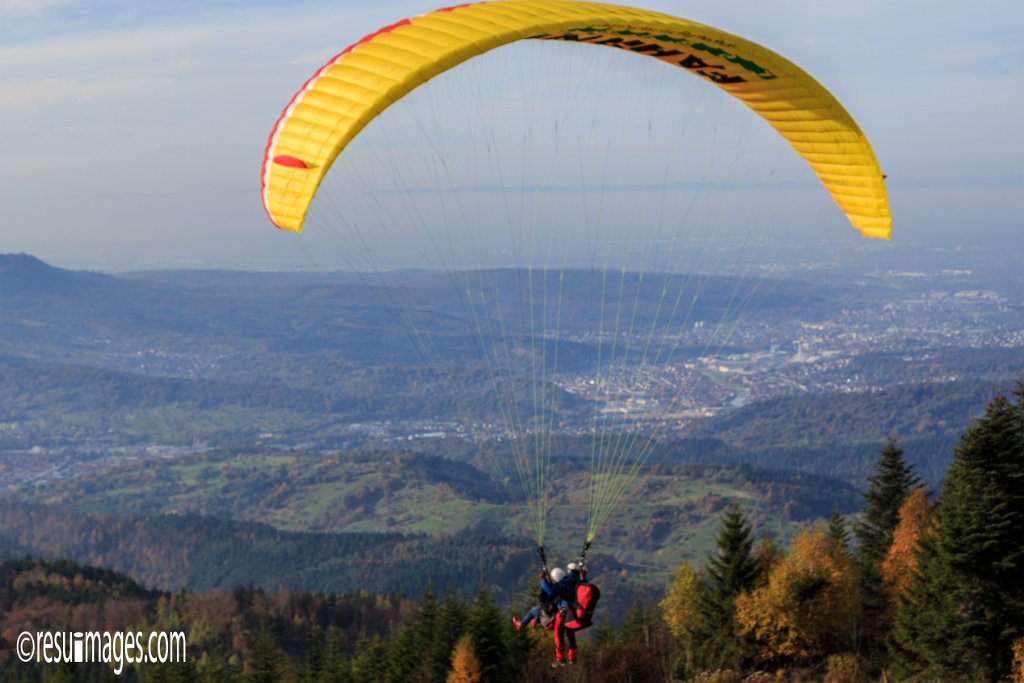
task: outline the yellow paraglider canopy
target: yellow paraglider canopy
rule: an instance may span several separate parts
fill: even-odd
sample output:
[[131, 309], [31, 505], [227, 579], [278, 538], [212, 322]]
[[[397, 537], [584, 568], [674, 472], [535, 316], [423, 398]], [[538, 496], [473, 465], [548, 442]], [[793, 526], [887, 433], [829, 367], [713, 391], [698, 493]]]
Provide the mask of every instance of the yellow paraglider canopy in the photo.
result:
[[313, 75], [287, 106], [270, 135], [262, 166], [261, 189], [264, 205], [272, 221], [280, 228], [301, 231], [312, 198], [335, 158], [374, 117], [416, 87], [472, 57], [521, 39], [563, 40], [607, 46], [647, 55], [706, 79], [745, 103], [778, 131], [810, 165], [853, 225], [867, 237], [890, 238], [891, 219], [883, 176], [869, 142], [846, 110], [823, 86], [790, 61], [757, 44], [715, 28], [660, 13], [613, 5], [567, 0], [507, 0], [463, 5], [439, 10], [390, 25], [346, 48]]

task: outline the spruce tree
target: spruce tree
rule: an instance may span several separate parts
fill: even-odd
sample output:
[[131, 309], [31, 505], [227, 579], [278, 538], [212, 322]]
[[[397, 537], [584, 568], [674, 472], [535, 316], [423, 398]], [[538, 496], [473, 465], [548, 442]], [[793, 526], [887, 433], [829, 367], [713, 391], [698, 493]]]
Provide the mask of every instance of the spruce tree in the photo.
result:
[[407, 621], [399, 635], [392, 641], [389, 651], [388, 683], [428, 683], [431, 679], [431, 663], [433, 640], [437, 616], [437, 603], [429, 586], [415, 613]]
[[465, 632], [468, 613], [465, 603], [453, 589], [449, 589], [437, 612], [435, 629], [431, 645], [431, 673], [430, 680], [436, 683], [442, 683], [446, 680], [451, 667], [451, 660], [454, 647], [459, 639]]
[[352, 679], [350, 662], [341, 656], [341, 650], [336, 629], [332, 626], [328, 631], [323, 651], [320, 674], [317, 683], [351, 683]]
[[481, 583], [474, 597], [466, 625], [466, 630], [481, 665], [482, 681], [486, 683], [498, 683], [510, 679], [509, 673], [508, 650], [505, 639], [506, 627], [511, 627], [511, 622], [507, 620], [499, 609], [486, 585]]
[[752, 529], [741, 508], [735, 502], [723, 515], [720, 529], [716, 539], [716, 552], [709, 559], [707, 567], [712, 592], [721, 597], [731, 599], [741, 591], [749, 589], [758, 577], [758, 566], [753, 556], [753, 536]]
[[392, 641], [388, 649], [387, 683], [407, 683], [411, 681], [420, 663], [416, 640], [416, 630], [415, 617], [407, 621], [401, 631]]
[[895, 437], [890, 437], [881, 454], [873, 474], [868, 477], [868, 487], [864, 495], [865, 505], [860, 518], [854, 529], [858, 545], [854, 556], [862, 567], [877, 567], [884, 560], [891, 544], [892, 534], [899, 522], [899, 510], [908, 493], [922, 482], [903, 458], [903, 450], [898, 447]]
[[323, 643], [319, 627], [316, 621], [312, 620], [307, 634], [306, 643], [306, 659], [304, 668], [303, 679], [304, 683], [315, 683], [319, 680], [323, 667], [324, 654], [323, 651]]
[[936, 531], [923, 540], [917, 573], [906, 598], [897, 610], [893, 652], [897, 672], [954, 680], [995, 681], [1010, 674], [1014, 640], [1024, 635], [1024, 410], [1020, 388], [1016, 406], [1004, 397], [996, 398], [960, 440], [935, 508]]
[[354, 655], [351, 661], [352, 680], [356, 683], [381, 683], [387, 680], [389, 667], [388, 644], [378, 639], [357, 641]]
[[698, 644], [694, 659], [695, 666], [705, 669], [742, 669], [753, 655], [753, 643], [750, 638], [740, 634], [736, 618], [735, 598], [742, 591], [751, 590], [759, 577], [759, 564], [752, 554], [753, 544], [752, 529], [739, 506], [734, 503], [723, 515], [720, 529], [716, 539], [716, 551], [709, 559], [705, 568], [707, 579], [698, 584], [698, 626], [693, 640]]
[[415, 620], [415, 645], [417, 664], [415, 673], [410, 680], [414, 683], [430, 683], [432, 674], [432, 663], [434, 640], [438, 619], [438, 605], [430, 584], [420, 601]]
[[892, 542], [892, 535], [899, 523], [899, 510], [910, 491], [921, 485], [920, 479], [903, 458], [903, 450], [899, 448], [895, 437], [890, 437], [882, 450], [874, 471], [868, 478], [868, 487], [864, 494], [865, 505], [853, 530], [858, 543], [853, 554], [858, 571], [864, 620], [859, 640], [869, 653], [883, 647], [889, 635], [883, 625], [887, 602], [881, 575], [881, 565], [887, 555]]
[[838, 506], [834, 507], [828, 523], [827, 532], [828, 536], [838, 547], [845, 551], [849, 549], [850, 535], [846, 522], [839, 511]]
[[283, 679], [286, 673], [285, 657], [279, 648], [274, 636], [268, 627], [264, 626], [259, 629], [254, 640], [252, 648], [252, 669], [247, 678], [251, 683], [274, 683]]

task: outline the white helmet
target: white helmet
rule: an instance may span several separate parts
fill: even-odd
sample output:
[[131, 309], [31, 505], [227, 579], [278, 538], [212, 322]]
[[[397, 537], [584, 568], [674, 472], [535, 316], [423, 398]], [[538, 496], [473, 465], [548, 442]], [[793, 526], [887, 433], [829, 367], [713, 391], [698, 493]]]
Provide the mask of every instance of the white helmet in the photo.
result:
[[550, 571], [550, 576], [553, 582], [557, 583], [562, 580], [565, 576], [565, 571], [557, 567]]
[[570, 562], [567, 566], [567, 570], [570, 572], [578, 572], [581, 570], [581, 566], [575, 562]]

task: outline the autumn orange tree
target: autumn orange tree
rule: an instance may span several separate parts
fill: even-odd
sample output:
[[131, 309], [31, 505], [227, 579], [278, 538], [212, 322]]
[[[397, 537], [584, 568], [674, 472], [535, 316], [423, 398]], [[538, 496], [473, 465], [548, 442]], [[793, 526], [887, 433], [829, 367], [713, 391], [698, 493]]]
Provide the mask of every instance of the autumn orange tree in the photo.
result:
[[853, 651], [861, 608], [858, 597], [857, 584], [858, 579], [853, 559], [844, 546], [829, 534], [823, 523], [800, 533], [794, 540], [791, 550], [773, 566], [765, 584], [751, 591], [740, 594], [736, 600], [737, 618], [742, 631], [755, 637], [759, 647], [758, 658], [763, 664], [774, 665], [820, 661], [830, 654]]
[[464, 635], [458, 641], [453, 652], [451, 662], [451, 669], [447, 678], [447, 683], [480, 683], [482, 676], [482, 671], [480, 662], [475, 653], [469, 635]]
[[889, 605], [881, 575], [881, 566], [892, 544], [893, 534], [899, 522], [899, 510], [908, 494], [921, 484], [920, 478], [906, 461], [895, 437], [891, 437], [883, 448], [873, 472], [868, 478], [868, 486], [864, 493], [864, 506], [854, 527], [857, 542], [854, 553], [859, 575], [859, 588], [864, 609], [863, 641], [859, 644], [862, 651], [874, 655], [885, 651], [888, 629], [884, 626]]
[[925, 488], [919, 486], [909, 494], [899, 510], [899, 522], [893, 533], [893, 541], [886, 557], [881, 566], [881, 579], [888, 599], [889, 609], [881, 623], [887, 632], [891, 629], [892, 622], [899, 599], [907, 597], [917, 566], [917, 554], [923, 535], [927, 533], [932, 523], [932, 512]]
[[1012, 650], [1013, 662], [1010, 680], [1014, 683], [1024, 683], [1024, 638], [1019, 638], [1013, 642]]

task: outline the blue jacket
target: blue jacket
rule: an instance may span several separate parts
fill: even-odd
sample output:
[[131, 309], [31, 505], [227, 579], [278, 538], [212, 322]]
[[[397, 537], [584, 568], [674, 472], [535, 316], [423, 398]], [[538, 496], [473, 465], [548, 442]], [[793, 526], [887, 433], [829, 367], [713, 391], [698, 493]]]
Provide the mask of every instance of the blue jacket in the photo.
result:
[[575, 590], [577, 583], [577, 577], [571, 572], [565, 575], [553, 588], [552, 594], [556, 601], [559, 607], [564, 607], [571, 603], [575, 598]]

